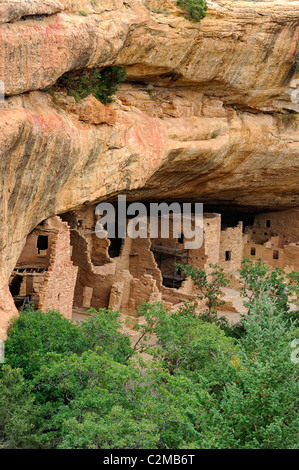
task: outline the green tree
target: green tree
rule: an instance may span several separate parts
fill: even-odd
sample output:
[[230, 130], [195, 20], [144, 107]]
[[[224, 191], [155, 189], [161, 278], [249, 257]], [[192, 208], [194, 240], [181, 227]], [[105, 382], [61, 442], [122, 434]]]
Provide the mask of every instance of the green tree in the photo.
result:
[[41, 447], [82, 448], [181, 448], [183, 442], [194, 442], [194, 422], [199, 411], [197, 398], [191, 381], [184, 377], [173, 378], [158, 362], [139, 368], [133, 362], [125, 365], [116, 362], [105, 352], [85, 351], [82, 356], [74, 355], [64, 359], [56, 355], [48, 355], [48, 360], [33, 380], [36, 398], [42, 410], [40, 421], [41, 434], [37, 439]]
[[[158, 303], [153, 304], [143, 303], [138, 310], [139, 315], [144, 317], [146, 323], [136, 324], [135, 328], [141, 332], [142, 340], [139, 344], [139, 349], [150, 354], [167, 368], [171, 374], [183, 374], [189, 377], [195, 383], [204, 383], [207, 388], [222, 387], [225, 382], [228, 373], [229, 377], [234, 369], [234, 362], [238, 360], [238, 353], [233, 339], [226, 336], [224, 332], [214, 324], [207, 323], [195, 313], [195, 303], [187, 302], [176, 312], [168, 312], [162, 304]], [[154, 344], [148, 345], [151, 337], [156, 338]]]
[[246, 334], [243, 338], [239, 340], [240, 361], [237, 380], [229, 380], [220, 395], [207, 397], [203, 413], [199, 422], [199, 426], [205, 436], [204, 446], [214, 448], [295, 448], [298, 444], [298, 366], [291, 361], [291, 353], [288, 322], [277, 306], [279, 303], [270, 295], [262, 292], [251, 301], [250, 312], [244, 322]]
[[186, 18], [193, 21], [198, 22], [199, 22], [206, 16], [207, 6], [206, 0], [177, 0], [177, 4], [181, 6], [185, 9], [187, 13]]
[[47, 359], [47, 353], [56, 353], [63, 356], [68, 356], [73, 353], [80, 354], [87, 350], [104, 347], [107, 352], [117, 361], [124, 363], [132, 351], [129, 338], [119, 332], [121, 325], [119, 318], [119, 313], [104, 309], [97, 311], [92, 309], [88, 312], [92, 315], [87, 320], [76, 325], [66, 318], [62, 317], [60, 313], [53, 311], [43, 312], [30, 309], [20, 312], [19, 318], [14, 318], [10, 325], [8, 338], [5, 345], [6, 362], [13, 367], [22, 368], [26, 377], [31, 378], [35, 375]]
[[222, 294], [222, 288], [227, 286], [229, 284], [229, 280], [222, 267], [217, 264], [208, 264], [212, 271], [208, 273], [204, 270], [193, 267], [189, 265], [182, 265], [176, 264], [175, 266], [192, 279], [193, 282], [197, 289], [199, 299], [205, 301], [206, 309], [199, 313], [203, 321], [212, 322], [225, 328], [228, 328], [228, 321], [223, 317], [218, 318], [217, 312], [217, 308], [226, 303], [219, 298]]
[[35, 447], [35, 434], [36, 430], [35, 426], [38, 409], [34, 404], [34, 396], [32, 392], [32, 387], [24, 378], [21, 369], [13, 369], [9, 366], [3, 366], [0, 372], [0, 448], [30, 448]]
[[[248, 300], [250, 313], [244, 320], [245, 335], [237, 341], [229, 337], [214, 323], [206, 322], [197, 314], [194, 302], [188, 302], [175, 312], [168, 312], [162, 304], [143, 304], [138, 312], [144, 317], [137, 327], [141, 338], [132, 349], [128, 340], [120, 331], [119, 313], [103, 309], [98, 312], [92, 311], [86, 322], [74, 325], [56, 312], [25, 312], [12, 322], [8, 338], [9, 352], [6, 356], [9, 365], [4, 365], [0, 371], [0, 446], [7, 448], [57, 448], [136, 449], [157, 448], [162, 449], [213, 448], [295, 448], [298, 444], [298, 365], [291, 361], [291, 343], [297, 331], [285, 315], [284, 305], [262, 281], [259, 293]], [[146, 363], [140, 355], [141, 350], [152, 355]], [[297, 276], [291, 282], [295, 289]], [[26, 372], [25, 376], [20, 368], [20, 363]]]
[[255, 303], [255, 299], [258, 298], [261, 292], [268, 293], [271, 299], [275, 300], [276, 306], [285, 316], [291, 323], [298, 319], [298, 312], [290, 309], [290, 301], [297, 302], [298, 298], [299, 273], [294, 271], [292, 274], [287, 275], [282, 267], [278, 267], [273, 270], [265, 263], [260, 261], [254, 262], [248, 259], [244, 259], [242, 262], [242, 266], [240, 271], [241, 293], [245, 299], [244, 303], [250, 313]]
[[44, 362], [47, 352], [54, 352], [65, 355], [83, 352], [86, 347], [86, 339], [79, 328], [63, 317], [58, 312], [52, 311], [47, 312], [35, 311], [30, 308], [19, 313], [19, 317], [13, 319], [10, 324], [8, 334], [8, 338], [5, 343], [5, 361], [14, 368], [22, 368], [26, 378], [32, 378]]
[[104, 104], [109, 103], [113, 101], [113, 96], [118, 90], [121, 84], [126, 78], [126, 71], [124, 67], [120, 66], [105, 67], [102, 71], [97, 69], [87, 70], [78, 75], [76, 75], [69, 73], [63, 75], [57, 82], [53, 89], [66, 88], [69, 95], [74, 96], [76, 101], [80, 102], [89, 95], [93, 95], [98, 100]]
[[115, 361], [125, 364], [127, 359], [132, 354], [132, 350], [129, 337], [120, 332], [121, 324], [119, 312], [112, 311], [108, 309], [99, 309], [97, 312], [94, 308], [88, 311], [90, 315], [86, 321], [80, 323], [80, 331], [84, 336], [87, 342], [85, 348], [93, 350], [100, 347], [104, 348], [106, 353], [110, 355]]

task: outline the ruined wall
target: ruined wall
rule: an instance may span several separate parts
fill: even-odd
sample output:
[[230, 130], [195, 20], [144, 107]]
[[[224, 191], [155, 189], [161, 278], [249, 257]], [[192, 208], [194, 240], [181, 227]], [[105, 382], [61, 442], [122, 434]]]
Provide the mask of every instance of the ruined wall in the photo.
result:
[[210, 214], [206, 213], [204, 216], [204, 243], [205, 261], [203, 266], [198, 266], [209, 271], [209, 264], [214, 264], [219, 263], [220, 245], [221, 219], [221, 214]]
[[248, 258], [253, 261], [261, 260], [266, 263], [272, 268], [281, 267], [286, 268], [286, 271], [299, 270], [299, 243], [295, 244], [285, 245], [283, 248], [279, 246], [271, 245], [271, 243], [266, 243], [262, 245], [253, 243], [246, 243], [244, 246], [243, 258]]
[[275, 236], [279, 236], [284, 238], [284, 243], [286, 244], [298, 241], [299, 239], [299, 208], [282, 211], [261, 213], [255, 216], [253, 227], [246, 227], [245, 233], [248, 234], [248, 240], [257, 243], [264, 243], [272, 237]]
[[[41, 230], [37, 227], [33, 232], [28, 235], [24, 248], [17, 262], [16, 268], [27, 267], [45, 267], [49, 266], [50, 258], [51, 244], [52, 234], [48, 232]], [[48, 236], [48, 250], [41, 251], [38, 255], [37, 242], [39, 235]]]
[[253, 227], [246, 227], [244, 239], [244, 244], [243, 257], [253, 260], [258, 260], [260, 259], [273, 268], [280, 266], [285, 267], [289, 270], [298, 270], [299, 264], [299, 208], [295, 209], [276, 212], [261, 213], [255, 216]]
[[220, 245], [220, 254], [219, 258], [220, 264], [226, 271], [238, 271], [241, 267], [241, 263], [243, 255], [243, 223], [239, 221], [239, 224], [235, 227], [229, 227], [222, 231], [221, 230]]
[[74, 266], [71, 259], [70, 234], [66, 223], [62, 222], [57, 216], [48, 221], [49, 225], [56, 231], [52, 239], [50, 260], [50, 264], [43, 284], [39, 290], [39, 309], [45, 311], [49, 309], [59, 310], [64, 317], [71, 319], [72, 317], [73, 298], [78, 268]]
[[151, 250], [151, 241], [149, 237], [145, 239], [140, 238], [132, 239], [131, 244], [130, 261], [129, 268], [130, 272], [134, 278], [141, 278], [145, 274], [153, 276], [157, 283], [157, 286], [161, 287], [162, 283], [162, 278], [161, 273], [155, 261], [154, 256]]

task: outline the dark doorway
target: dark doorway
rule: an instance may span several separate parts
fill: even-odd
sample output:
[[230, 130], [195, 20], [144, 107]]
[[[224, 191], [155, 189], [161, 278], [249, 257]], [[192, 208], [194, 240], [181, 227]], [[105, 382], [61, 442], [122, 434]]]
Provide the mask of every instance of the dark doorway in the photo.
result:
[[112, 258], [120, 256], [121, 249], [123, 241], [123, 239], [121, 238], [111, 238], [110, 241], [110, 245], [108, 249], [109, 256]]
[[15, 276], [14, 276], [9, 286], [10, 294], [11, 292], [12, 297], [18, 296], [20, 292], [20, 289], [22, 281], [22, 276], [17, 275]]

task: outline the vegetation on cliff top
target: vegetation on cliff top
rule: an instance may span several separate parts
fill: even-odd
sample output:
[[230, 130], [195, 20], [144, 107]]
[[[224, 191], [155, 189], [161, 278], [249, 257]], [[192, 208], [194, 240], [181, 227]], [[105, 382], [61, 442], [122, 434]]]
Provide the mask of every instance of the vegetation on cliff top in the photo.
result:
[[206, 16], [207, 6], [206, 0], [177, 0], [177, 4], [183, 7], [187, 12], [186, 18], [194, 21], [199, 22]]

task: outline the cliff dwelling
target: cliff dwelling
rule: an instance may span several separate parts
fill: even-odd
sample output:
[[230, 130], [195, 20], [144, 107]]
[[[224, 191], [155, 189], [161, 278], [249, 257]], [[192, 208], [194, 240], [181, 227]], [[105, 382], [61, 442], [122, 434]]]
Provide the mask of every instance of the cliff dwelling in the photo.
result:
[[[188, 240], [183, 232], [173, 237], [173, 219], [170, 217], [169, 238], [150, 238], [150, 234], [145, 238], [108, 238], [108, 232], [104, 238], [98, 238], [95, 232], [96, 223], [100, 216], [95, 216], [95, 206], [87, 206], [82, 209], [51, 218], [36, 227], [30, 234], [10, 279], [10, 290], [18, 310], [23, 309], [26, 303], [33, 302], [35, 307], [41, 310], [56, 309], [68, 318], [72, 318], [72, 312], [84, 313], [90, 308], [108, 308], [120, 311], [128, 315], [136, 316], [136, 309], [144, 300], [150, 302], [161, 301], [170, 309], [191, 298], [195, 298], [195, 288], [191, 280], [179, 270], [175, 268], [175, 264], [189, 264], [196, 268], [210, 270], [209, 264], [219, 263], [231, 277], [230, 288], [234, 289], [238, 284], [238, 272], [243, 258], [265, 261], [271, 267], [283, 266], [287, 271], [299, 270], [299, 210], [293, 210], [257, 214], [254, 218], [254, 224], [243, 227], [242, 220], [233, 226], [226, 226], [221, 230], [221, 213], [203, 213], [203, 245], [197, 249], [186, 249], [184, 243]], [[230, 299], [231, 293], [228, 288], [226, 303], [222, 310], [237, 312]]]
[[54, 217], [47, 220], [42, 224], [38, 225], [28, 236], [25, 246], [11, 275], [9, 284], [10, 292], [14, 299], [16, 307], [20, 310], [24, 309], [27, 304], [33, 303], [35, 308], [41, 310], [54, 309], [60, 311], [67, 319], [72, 317], [73, 296], [78, 268], [74, 266], [71, 260], [71, 255], [70, 234], [67, 224], [58, 217]]

